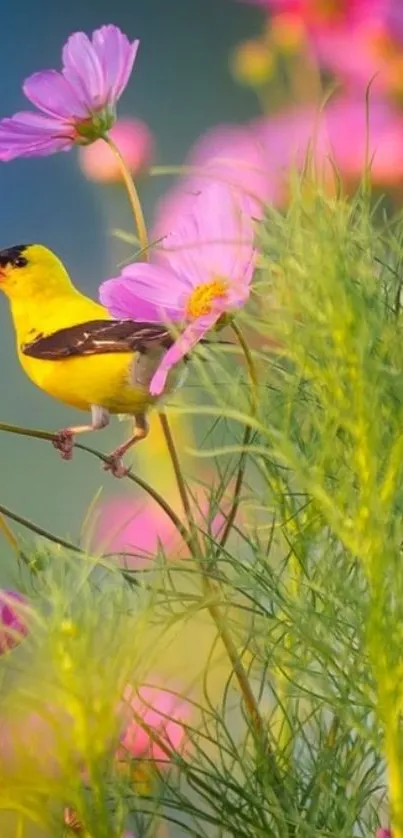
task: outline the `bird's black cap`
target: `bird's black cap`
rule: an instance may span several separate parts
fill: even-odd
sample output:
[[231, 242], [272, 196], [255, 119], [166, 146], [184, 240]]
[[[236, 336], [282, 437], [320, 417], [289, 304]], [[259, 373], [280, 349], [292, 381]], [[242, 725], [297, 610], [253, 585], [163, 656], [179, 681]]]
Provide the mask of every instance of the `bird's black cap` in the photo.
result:
[[0, 251], [0, 266], [4, 267], [9, 264], [12, 263], [21, 256], [26, 249], [31, 245], [28, 244], [20, 244], [1, 250]]

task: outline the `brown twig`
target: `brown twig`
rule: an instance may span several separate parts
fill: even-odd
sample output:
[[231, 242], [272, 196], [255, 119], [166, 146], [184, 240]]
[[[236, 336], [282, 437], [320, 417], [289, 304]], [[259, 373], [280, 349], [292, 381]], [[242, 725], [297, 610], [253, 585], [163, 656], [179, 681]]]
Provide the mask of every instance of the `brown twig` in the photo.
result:
[[[188, 547], [191, 549], [192, 541], [190, 534], [185, 527], [179, 517], [161, 495], [140, 477], [128, 470], [126, 477], [140, 488], [147, 492], [152, 499], [156, 502], [169, 518]], [[30, 429], [5, 423], [0, 423], [0, 430], [9, 433], [52, 442], [57, 438], [56, 434], [45, 431], [34, 429]], [[95, 457], [102, 462], [108, 464], [108, 457], [99, 451], [83, 444], [75, 442], [74, 448], [81, 450]]]

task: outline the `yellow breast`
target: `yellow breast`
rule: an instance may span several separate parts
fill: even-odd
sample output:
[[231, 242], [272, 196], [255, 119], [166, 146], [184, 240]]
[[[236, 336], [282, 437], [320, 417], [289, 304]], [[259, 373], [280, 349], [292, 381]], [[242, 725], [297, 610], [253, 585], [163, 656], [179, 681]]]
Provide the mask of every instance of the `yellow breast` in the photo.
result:
[[36, 385], [58, 400], [78, 409], [87, 410], [93, 405], [99, 405], [106, 408], [112, 413], [124, 413], [133, 414], [140, 408], [150, 405], [154, 401], [145, 388], [135, 385], [133, 381], [133, 367], [135, 360], [134, 353], [110, 354], [76, 357], [53, 361], [30, 358], [19, 353], [20, 362], [25, 372]]

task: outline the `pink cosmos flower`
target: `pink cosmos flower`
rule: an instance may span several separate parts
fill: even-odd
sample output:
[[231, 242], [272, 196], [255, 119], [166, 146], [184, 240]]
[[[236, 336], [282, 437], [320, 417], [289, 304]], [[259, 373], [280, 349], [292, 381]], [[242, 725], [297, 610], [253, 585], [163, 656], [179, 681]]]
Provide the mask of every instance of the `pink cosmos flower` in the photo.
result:
[[267, 156], [272, 162], [277, 161], [277, 181], [280, 198], [282, 182], [283, 201], [286, 197], [288, 170], [291, 165], [300, 168], [304, 165], [308, 151], [313, 154], [319, 173], [334, 181], [334, 163], [344, 180], [357, 182], [363, 175], [366, 163], [370, 163], [372, 181], [377, 184], [392, 186], [403, 179], [403, 115], [385, 100], [376, 98], [370, 100], [368, 116], [364, 97], [341, 96], [333, 98], [321, 114], [309, 107], [293, 108], [275, 116], [255, 121], [255, 128], [266, 151]]
[[147, 567], [157, 554], [160, 544], [167, 553], [174, 553], [178, 544], [178, 533], [173, 523], [163, 510], [151, 499], [147, 498], [140, 500], [126, 496], [112, 499], [100, 505], [97, 511], [97, 521], [94, 532], [93, 541], [102, 552], [131, 554], [124, 557], [124, 562], [127, 567], [139, 569]]
[[319, 30], [335, 31], [343, 27], [346, 33], [353, 27], [362, 25], [380, 18], [387, 10], [391, 0], [246, 0], [246, 2], [261, 6], [276, 15], [282, 15], [293, 16], [301, 20], [306, 27]]
[[[118, 147], [131, 174], [136, 176], [145, 171], [150, 165], [153, 153], [154, 143], [153, 137], [149, 128], [141, 119], [124, 118], [117, 121], [109, 131], [109, 135]], [[109, 146], [103, 140], [98, 140], [93, 143], [79, 148], [79, 161], [81, 169], [88, 179], [100, 183], [113, 183], [120, 182], [122, 178], [121, 170], [115, 156]]]
[[174, 232], [167, 236], [152, 262], [131, 264], [124, 268], [120, 276], [105, 282], [100, 289], [100, 299], [114, 317], [156, 322], [178, 323], [183, 329], [170, 349], [165, 354], [150, 384], [150, 393], [156, 397], [163, 392], [169, 371], [215, 326], [223, 315], [242, 307], [249, 297], [255, 259], [251, 201], [238, 191], [218, 182], [208, 185], [194, 200], [192, 211], [185, 216]]
[[402, 56], [403, 44], [403, 4], [391, 1], [388, 14], [376, 21], [368, 21], [367, 25], [348, 33], [348, 49], [334, 39], [327, 44], [326, 54], [323, 59], [327, 66], [349, 83], [364, 91], [371, 81], [371, 90], [377, 94], [386, 92], [396, 95], [401, 96], [403, 89]]
[[171, 751], [182, 752], [186, 742], [186, 733], [185, 724], [189, 721], [191, 704], [170, 690], [152, 686], [143, 686], [136, 692], [129, 684], [125, 690], [122, 710], [124, 717], [129, 718], [121, 737], [118, 758], [125, 758], [128, 754], [134, 758], [148, 758], [160, 762], [168, 762], [168, 756], [164, 749], [150, 737], [149, 733], [140, 726], [138, 717], [151, 729], [156, 733], [161, 740]]
[[25, 597], [14, 591], [0, 591], [0, 654], [6, 652], [19, 644], [28, 631], [27, 624], [22, 613], [22, 609], [17, 606], [25, 604]]
[[[148, 568], [161, 547], [168, 558], [181, 560], [189, 557], [189, 550], [170, 518], [153, 500], [146, 496], [142, 499], [125, 496], [111, 499], [101, 504], [96, 511], [96, 522], [90, 537], [93, 549], [100, 551], [104, 554], [119, 553], [125, 554], [123, 560], [126, 567], [138, 569]], [[230, 485], [228, 495], [220, 503], [220, 510], [211, 514], [207, 492], [199, 487], [194, 488], [190, 502], [195, 521], [202, 531], [211, 534], [212, 539], [219, 539], [224, 529], [232, 498]], [[181, 520], [183, 517], [183, 507], [173, 488], [170, 497], [170, 504]]]
[[392, 838], [392, 832], [390, 829], [386, 828], [379, 828], [376, 832], [376, 838]]
[[8, 161], [18, 157], [43, 156], [62, 150], [67, 151], [75, 144], [86, 144], [104, 135], [115, 121], [115, 107], [129, 80], [139, 45], [138, 39], [131, 43], [118, 27], [109, 24], [93, 32], [91, 40], [82, 32], [72, 34], [62, 50], [63, 71], [47, 70], [35, 73], [26, 79], [23, 89], [26, 96], [42, 113], [23, 111], [0, 121], [0, 160]]
[[376, 45], [384, 42], [385, 38], [379, 36], [387, 28], [391, 29], [395, 40], [395, 29], [396, 19], [403, 20], [403, 8], [400, 0], [245, 0], [267, 9], [273, 14], [271, 25], [272, 38], [281, 46], [282, 43], [300, 44], [304, 39], [304, 33], [308, 38], [308, 44], [319, 59], [320, 63], [350, 79], [361, 80], [366, 86], [374, 74], [383, 69], [380, 52], [376, 56]]
[[184, 215], [192, 211], [195, 196], [215, 181], [225, 184], [238, 190], [250, 199], [254, 216], [258, 218], [263, 216], [264, 206], [267, 202], [275, 200], [276, 188], [271, 175], [270, 161], [266, 157], [264, 147], [254, 129], [246, 125], [234, 124], [222, 124], [203, 134], [197, 141], [191, 150], [184, 164], [185, 168], [194, 169], [192, 173], [180, 178], [178, 182], [159, 202], [152, 234], [152, 239], [157, 239], [176, 229]]

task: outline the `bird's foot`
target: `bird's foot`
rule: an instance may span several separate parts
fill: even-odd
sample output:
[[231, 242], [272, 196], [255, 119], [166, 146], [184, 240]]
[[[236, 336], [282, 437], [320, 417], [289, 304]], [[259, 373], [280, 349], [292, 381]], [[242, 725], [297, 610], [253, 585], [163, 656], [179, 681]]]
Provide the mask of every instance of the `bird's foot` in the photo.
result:
[[62, 459], [67, 460], [71, 460], [73, 455], [74, 439], [73, 433], [69, 428], [61, 430], [57, 433], [55, 437], [52, 441], [53, 446], [60, 452]]
[[63, 817], [64, 824], [68, 829], [70, 831], [76, 832], [81, 834], [84, 828], [83, 825], [74, 809], [70, 807], [65, 807]]
[[122, 460], [122, 454], [118, 448], [108, 456], [106, 461], [103, 466], [104, 471], [110, 471], [114, 477], [119, 478], [119, 479], [124, 477], [129, 473], [129, 469], [124, 466]]

